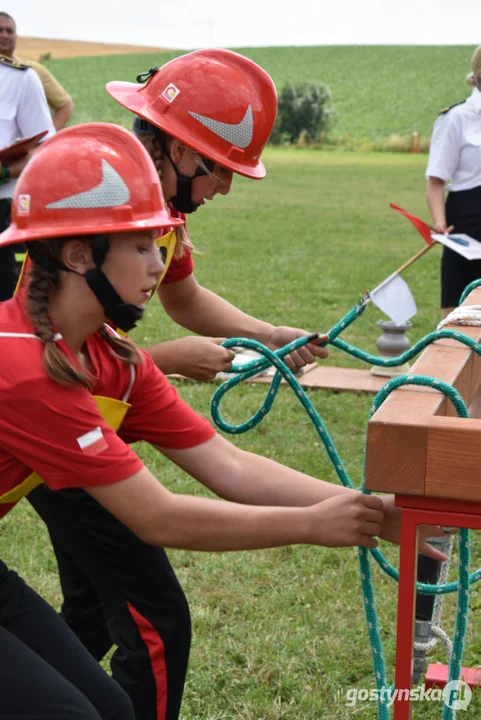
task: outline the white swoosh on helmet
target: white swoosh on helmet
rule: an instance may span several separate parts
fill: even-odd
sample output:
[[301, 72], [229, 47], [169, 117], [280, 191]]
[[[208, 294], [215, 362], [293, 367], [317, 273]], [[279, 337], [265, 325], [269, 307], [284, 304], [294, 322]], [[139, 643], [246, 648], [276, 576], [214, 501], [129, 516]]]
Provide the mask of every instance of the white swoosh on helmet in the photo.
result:
[[129, 190], [123, 179], [118, 173], [106, 160], [101, 159], [102, 173], [102, 178], [100, 183], [92, 189], [76, 194], [70, 196], [58, 201], [49, 204], [45, 206], [48, 209], [86, 209], [114, 207], [126, 204], [130, 198]]
[[231, 124], [215, 120], [211, 118], [189, 111], [189, 114], [219, 137], [225, 140], [235, 146], [244, 149], [251, 143], [253, 135], [253, 115], [251, 106], [249, 105], [243, 118], [238, 124]]

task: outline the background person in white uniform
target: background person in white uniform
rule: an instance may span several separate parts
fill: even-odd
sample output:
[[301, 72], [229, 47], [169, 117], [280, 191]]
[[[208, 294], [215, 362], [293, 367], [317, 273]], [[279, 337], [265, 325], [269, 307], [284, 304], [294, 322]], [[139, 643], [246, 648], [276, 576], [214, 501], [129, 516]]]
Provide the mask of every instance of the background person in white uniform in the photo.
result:
[[[457, 232], [463, 232], [481, 242], [481, 45], [474, 52], [471, 63], [472, 71], [466, 78], [468, 84], [474, 88], [469, 98], [443, 111], [436, 121], [434, 126], [426, 175], [427, 179], [427, 200], [435, 231], [445, 233], [448, 226], [453, 225]], [[466, 285], [481, 277], [481, 261], [469, 261], [444, 246], [441, 269], [441, 313], [444, 318], [459, 304], [459, 299]], [[445, 201], [445, 188], [449, 191]]]
[[71, 97], [48, 69], [43, 65], [30, 59], [24, 59], [15, 54], [17, 38], [17, 32], [15, 20], [7, 13], [0, 10], [0, 54], [34, 69], [40, 79], [45, 92], [48, 104], [52, 112], [52, 119], [56, 130], [62, 129], [68, 121], [73, 111], [73, 102]]
[[[42, 85], [35, 71], [0, 54], [0, 150], [19, 138], [33, 136], [47, 129], [52, 136], [55, 132]], [[0, 164], [0, 232], [6, 229], [10, 222], [10, 206], [16, 180], [29, 158], [28, 154], [9, 164]], [[10, 298], [14, 292], [16, 278], [15, 267], [15, 251], [13, 247], [0, 248], [0, 301]]]

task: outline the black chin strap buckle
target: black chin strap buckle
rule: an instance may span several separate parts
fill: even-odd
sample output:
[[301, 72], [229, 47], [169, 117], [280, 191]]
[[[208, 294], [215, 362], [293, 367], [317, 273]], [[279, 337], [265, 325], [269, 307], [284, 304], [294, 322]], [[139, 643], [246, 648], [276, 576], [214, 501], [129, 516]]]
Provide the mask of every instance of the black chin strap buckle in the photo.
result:
[[144, 83], [146, 82], [160, 69], [159, 66], [153, 66], [147, 71], [138, 75], [136, 79], [138, 83]]

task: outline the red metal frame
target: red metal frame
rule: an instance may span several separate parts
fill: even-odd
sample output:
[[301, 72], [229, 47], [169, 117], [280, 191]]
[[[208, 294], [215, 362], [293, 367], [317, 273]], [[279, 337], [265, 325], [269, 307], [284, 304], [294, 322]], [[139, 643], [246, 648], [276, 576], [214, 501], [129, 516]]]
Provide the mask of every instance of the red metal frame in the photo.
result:
[[[402, 495], [396, 495], [396, 505], [401, 508], [401, 537], [398, 600], [396, 654], [395, 688], [409, 690], [412, 684], [413, 664], [413, 645], [417, 564], [417, 526], [421, 524], [460, 528], [481, 529], [481, 503]], [[408, 692], [397, 695], [394, 704], [394, 720], [411, 720], [411, 701]]]

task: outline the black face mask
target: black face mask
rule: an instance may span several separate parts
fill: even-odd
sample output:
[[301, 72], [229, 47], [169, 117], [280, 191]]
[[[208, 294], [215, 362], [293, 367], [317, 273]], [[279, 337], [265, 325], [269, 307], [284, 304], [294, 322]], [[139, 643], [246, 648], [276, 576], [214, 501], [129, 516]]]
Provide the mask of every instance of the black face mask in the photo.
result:
[[203, 157], [203, 163], [207, 170], [199, 166], [192, 177], [181, 174], [173, 161], [165, 139], [165, 135], [159, 128], [137, 116], [136, 116], [132, 128], [135, 133], [140, 134], [154, 134], [161, 147], [163, 152], [168, 158], [177, 176], [177, 194], [169, 201], [177, 211], [188, 214], [195, 212], [201, 205], [192, 201], [192, 183], [195, 178], [212, 172], [215, 166], [215, 162]]
[[88, 271], [83, 275], [70, 269], [62, 263], [50, 259], [39, 253], [33, 242], [27, 245], [29, 254], [34, 262], [50, 270], [55, 270], [59, 269], [77, 274], [84, 278], [101, 305], [107, 318], [114, 322], [116, 326], [125, 332], [132, 330], [143, 315], [144, 310], [131, 303], [125, 303], [119, 295], [101, 269], [110, 245], [108, 238], [104, 235], [94, 235], [91, 240], [92, 253], [96, 267]]

